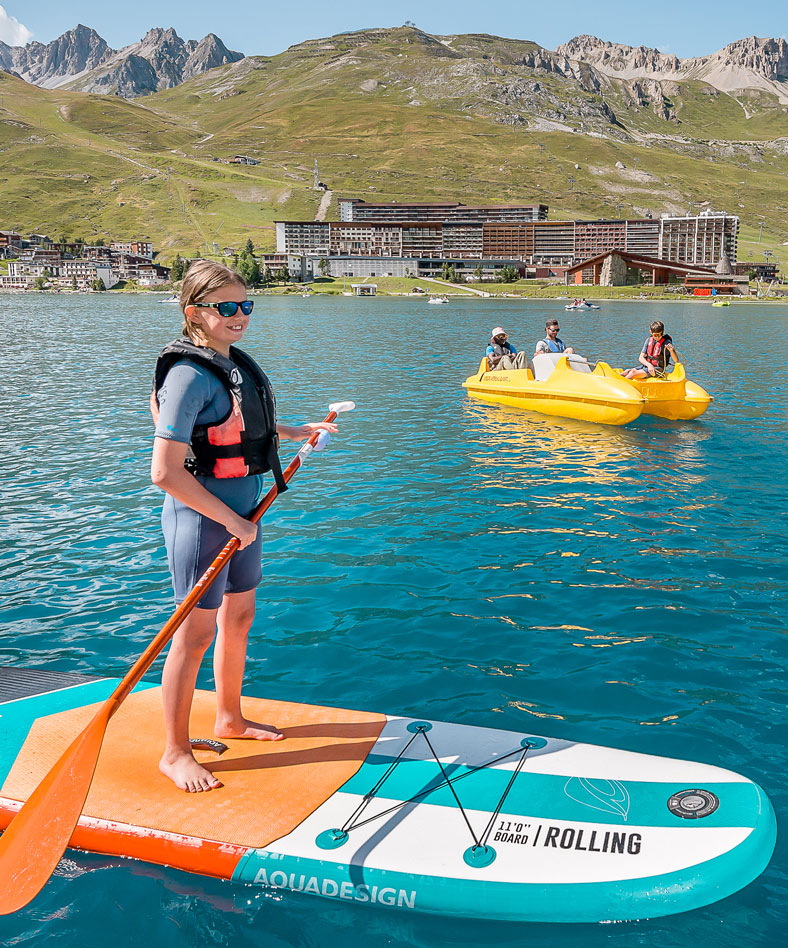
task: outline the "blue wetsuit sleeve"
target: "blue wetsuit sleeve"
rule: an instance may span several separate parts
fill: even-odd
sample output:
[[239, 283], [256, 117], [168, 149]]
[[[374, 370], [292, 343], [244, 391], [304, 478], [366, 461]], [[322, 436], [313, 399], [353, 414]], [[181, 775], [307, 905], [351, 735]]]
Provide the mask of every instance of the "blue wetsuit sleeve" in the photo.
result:
[[516, 355], [518, 350], [515, 348], [513, 344], [509, 343], [510, 350], [512, 355]]
[[[168, 372], [162, 386], [158, 391], [159, 415], [154, 436], [186, 444], [190, 442], [194, 426], [200, 415], [205, 416], [214, 400], [217, 386], [224, 391], [218, 380], [214, 381], [210, 374], [193, 363], [185, 362], [177, 362]], [[218, 412], [214, 411], [215, 418], [209, 419], [200, 417], [200, 422], [220, 420]]]
[[488, 357], [494, 355], [494, 350], [492, 345], [488, 345], [486, 349], [485, 355]]
[[650, 340], [651, 337], [648, 337], [645, 341], [642, 348], [641, 353], [641, 354], [645, 355], [648, 351], [648, 347]]

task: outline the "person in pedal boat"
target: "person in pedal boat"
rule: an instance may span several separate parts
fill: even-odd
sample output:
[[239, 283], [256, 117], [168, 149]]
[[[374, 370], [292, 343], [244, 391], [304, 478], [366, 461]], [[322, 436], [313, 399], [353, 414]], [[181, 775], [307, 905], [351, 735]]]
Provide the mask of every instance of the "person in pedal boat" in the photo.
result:
[[559, 327], [558, 319], [550, 318], [545, 323], [546, 334], [545, 338], [537, 342], [534, 355], [542, 353], [561, 353], [574, 354], [574, 349], [570, 347], [566, 347], [562, 340], [558, 337]]
[[278, 439], [305, 440], [316, 430], [337, 431], [336, 425], [322, 422], [291, 426], [277, 423], [274, 395], [266, 376], [252, 358], [235, 347], [248, 327], [253, 307], [242, 277], [222, 264], [200, 259], [190, 264], [179, 299], [184, 316], [183, 337], [166, 346], [158, 358], [150, 406], [156, 423], [151, 472], [152, 482], [165, 491], [162, 524], [176, 602], [181, 602], [233, 535], [241, 542], [236, 553], [175, 634], [163, 669], [162, 688], [167, 743], [159, 769], [182, 790], [194, 792], [219, 788], [222, 783], [194, 759], [189, 741], [189, 716], [199, 666], [218, 629], [214, 658], [217, 704], [216, 737], [278, 740], [284, 736], [272, 725], [248, 721], [242, 714], [240, 702], [248, 634], [255, 613], [255, 589], [261, 580], [261, 537], [257, 526], [247, 519], [263, 495], [263, 473], [270, 470], [281, 490], [285, 489], [278, 457]]
[[631, 379], [645, 378], [650, 376], [663, 377], [667, 372], [671, 357], [677, 363], [683, 361], [680, 355], [673, 345], [672, 337], [664, 333], [664, 325], [660, 320], [656, 320], [651, 324], [649, 337], [645, 341], [639, 356], [640, 365], [627, 370], [622, 373], [625, 378]]
[[486, 355], [491, 371], [502, 370], [526, 369], [528, 360], [525, 353], [519, 353], [508, 340], [508, 335], [502, 327], [495, 327], [491, 335], [491, 341], [486, 350]]

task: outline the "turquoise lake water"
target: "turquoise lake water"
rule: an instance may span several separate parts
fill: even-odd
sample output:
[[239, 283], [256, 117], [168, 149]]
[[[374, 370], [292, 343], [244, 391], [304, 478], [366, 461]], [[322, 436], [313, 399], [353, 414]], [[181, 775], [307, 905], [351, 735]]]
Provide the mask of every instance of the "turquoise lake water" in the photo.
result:
[[[288, 299], [260, 297], [244, 344], [270, 373], [283, 421], [321, 420], [332, 400], [351, 398], [358, 403], [325, 454], [315, 455], [264, 520], [264, 571], [247, 670], [246, 694], [507, 728], [707, 762], [743, 772], [766, 789], [781, 821], [786, 806], [787, 602], [785, 470], [788, 466], [788, 365], [783, 352], [788, 306], [610, 303], [593, 313], [564, 313], [561, 304], [474, 299], [431, 308], [422, 300]], [[179, 310], [138, 296], [0, 296], [3, 491], [0, 500], [0, 663], [106, 675], [122, 675], [170, 615], [171, 595], [159, 524], [160, 493], [149, 484], [151, 426], [147, 403], [155, 354], [180, 329]], [[0, 923], [0, 944], [13, 946], [190, 948], [194, 946], [340, 946], [344, 948], [543, 945], [564, 947], [780, 946], [788, 923], [788, 846], [780, 836], [772, 864], [756, 882], [729, 899], [683, 916], [633, 923], [576, 926], [488, 924], [397, 913], [281, 892], [268, 893], [138, 863], [69, 853], [34, 904]], [[702, 420], [681, 424], [645, 417], [624, 428], [596, 426], [470, 402], [460, 383], [476, 369], [492, 326], [506, 326], [515, 345], [531, 348], [552, 314], [560, 315], [563, 340], [588, 356], [633, 365], [652, 318], [662, 318], [695, 378], [716, 400]], [[213, 684], [207, 661], [199, 685]]]

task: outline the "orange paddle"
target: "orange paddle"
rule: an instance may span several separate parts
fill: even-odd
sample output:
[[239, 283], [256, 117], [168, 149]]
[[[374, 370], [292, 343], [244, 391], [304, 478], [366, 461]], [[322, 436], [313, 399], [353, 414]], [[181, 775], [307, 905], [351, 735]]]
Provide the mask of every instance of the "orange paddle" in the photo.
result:
[[[28, 799], [0, 839], [0, 874], [4, 883], [0, 893], [0, 914], [10, 914], [25, 906], [38, 894], [50, 877], [66, 848], [81, 814], [92, 780], [109, 720], [151, 665], [238, 548], [239, 540], [233, 537], [226, 545], [86, 727], [71, 744]], [[285, 482], [289, 481], [317, 445], [322, 432], [315, 432], [304, 444], [282, 474]], [[269, 508], [277, 496], [277, 488], [274, 484], [248, 519], [256, 523]], [[331, 404], [325, 422], [332, 422], [340, 412], [352, 410], [355, 406], [352, 401]]]

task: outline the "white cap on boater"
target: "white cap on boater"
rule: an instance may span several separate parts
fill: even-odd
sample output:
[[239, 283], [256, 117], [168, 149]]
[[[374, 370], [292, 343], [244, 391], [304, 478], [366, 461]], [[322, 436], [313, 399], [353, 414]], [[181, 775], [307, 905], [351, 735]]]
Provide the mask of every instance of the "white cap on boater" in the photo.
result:
[[492, 330], [491, 337], [492, 339], [499, 335], [508, 335], [505, 330], [501, 327], [496, 327]]

